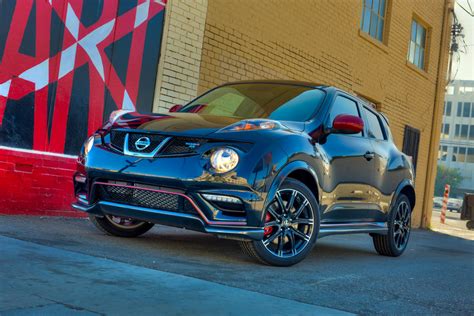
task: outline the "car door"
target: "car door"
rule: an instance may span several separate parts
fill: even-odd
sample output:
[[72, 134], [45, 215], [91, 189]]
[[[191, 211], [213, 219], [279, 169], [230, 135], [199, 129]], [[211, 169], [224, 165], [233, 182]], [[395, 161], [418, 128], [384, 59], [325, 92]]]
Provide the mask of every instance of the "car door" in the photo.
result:
[[[328, 134], [324, 142], [319, 144], [327, 163], [322, 183], [323, 187], [322, 206], [323, 210], [322, 217], [322, 223], [338, 223], [359, 221], [361, 222], [370, 221], [376, 211], [371, 203], [369, 194], [374, 172], [373, 150], [370, 139], [366, 137], [367, 132], [364, 127], [364, 131], [358, 134], [344, 134], [332, 133]], [[333, 102], [326, 119], [326, 127], [331, 128], [335, 117], [340, 114], [347, 114], [364, 118], [356, 99], [344, 94], [337, 94]]]
[[382, 116], [366, 106], [363, 106], [363, 114], [365, 117], [366, 126], [368, 138], [370, 139], [374, 152], [374, 171], [371, 186], [371, 191], [369, 195], [369, 202], [374, 205], [377, 205], [380, 211], [380, 214], [374, 214], [377, 218], [381, 218], [388, 213], [392, 195], [395, 190], [404, 177], [405, 168], [398, 168], [403, 162], [391, 159], [391, 157], [399, 157], [393, 153], [398, 151], [391, 138], [389, 129]]

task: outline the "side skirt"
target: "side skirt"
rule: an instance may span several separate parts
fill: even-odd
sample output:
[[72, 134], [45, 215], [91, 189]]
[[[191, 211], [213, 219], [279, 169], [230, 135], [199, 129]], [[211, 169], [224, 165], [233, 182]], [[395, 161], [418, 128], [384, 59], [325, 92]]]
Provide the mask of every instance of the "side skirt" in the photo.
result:
[[362, 222], [358, 223], [330, 223], [332, 224], [325, 223], [321, 223], [320, 228], [318, 239], [330, 235], [343, 234], [366, 233], [387, 234], [388, 232], [388, 227], [386, 222]]

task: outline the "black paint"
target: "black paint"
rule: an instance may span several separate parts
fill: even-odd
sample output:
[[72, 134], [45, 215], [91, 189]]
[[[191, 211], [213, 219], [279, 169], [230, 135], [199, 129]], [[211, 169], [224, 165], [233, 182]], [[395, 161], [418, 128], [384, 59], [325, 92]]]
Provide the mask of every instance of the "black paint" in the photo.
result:
[[136, 108], [138, 112], [150, 113], [152, 110], [158, 64], [158, 59], [159, 61], [164, 21], [164, 10], [162, 10], [148, 22], [143, 58], [142, 69], [141, 69], [139, 90], [137, 100]]
[[33, 6], [32, 6], [25, 30], [24, 36], [20, 45], [19, 50], [20, 53], [34, 57], [36, 53], [36, 2], [33, 2]]
[[112, 65], [121, 81], [125, 86], [128, 67], [128, 64], [131, 46], [133, 33], [129, 33], [120, 39], [105, 48], [104, 51], [111, 62]]
[[104, 4], [103, 0], [86, 0], [88, 1], [83, 1], [82, 13], [81, 14], [80, 20], [82, 24], [84, 27], [88, 27], [92, 25], [98, 21], [102, 14]]
[[50, 43], [50, 52], [49, 56], [52, 57], [59, 53], [62, 49], [62, 45], [63, 41], [65, 26], [57, 14], [55, 10], [52, 10], [51, 20]]
[[71, 98], [69, 109], [66, 136], [65, 150], [63, 151], [67, 154], [76, 155], [87, 137], [88, 124], [89, 104], [89, 65], [87, 64], [77, 69], [74, 74]]
[[35, 93], [33, 92], [18, 100], [8, 100], [7, 102], [2, 126], [0, 128], [0, 145], [18, 148], [24, 148], [31, 149], [33, 145], [34, 109], [34, 101]]
[[1, 62], [5, 48], [6, 43], [8, 36], [11, 22], [16, 3], [15, 1], [8, 1], [0, 0], [0, 62]]

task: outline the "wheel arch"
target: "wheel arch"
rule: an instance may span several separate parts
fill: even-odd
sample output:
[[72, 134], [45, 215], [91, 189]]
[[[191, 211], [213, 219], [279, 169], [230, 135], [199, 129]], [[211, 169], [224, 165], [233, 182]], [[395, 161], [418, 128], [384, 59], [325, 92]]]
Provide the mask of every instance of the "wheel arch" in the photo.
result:
[[410, 202], [412, 212], [416, 204], [416, 195], [413, 182], [410, 180], [406, 179], [399, 184], [392, 199], [391, 206], [392, 207], [400, 195], [403, 194], [407, 196]]
[[273, 199], [278, 189], [285, 179], [290, 178], [300, 181], [306, 185], [311, 191], [318, 202], [320, 202], [321, 192], [317, 175], [315, 171], [307, 162], [303, 161], [292, 161], [283, 167], [274, 179], [271, 185], [266, 198], [264, 205], [264, 210]]

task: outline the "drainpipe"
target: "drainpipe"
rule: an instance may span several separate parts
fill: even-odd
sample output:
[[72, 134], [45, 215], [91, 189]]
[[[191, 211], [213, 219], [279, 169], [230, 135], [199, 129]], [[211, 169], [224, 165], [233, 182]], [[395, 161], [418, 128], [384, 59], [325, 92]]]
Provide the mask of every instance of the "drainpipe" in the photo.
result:
[[454, 6], [453, 0], [446, 0], [444, 4], [443, 22], [442, 26], [441, 41], [439, 52], [436, 87], [435, 93], [434, 108], [432, 119], [429, 151], [428, 156], [428, 162], [426, 170], [426, 180], [425, 180], [421, 227], [426, 228], [430, 225], [433, 204], [434, 186], [436, 177], [437, 165], [437, 159], [439, 147], [440, 134], [443, 112], [443, 104], [446, 88], [447, 58], [448, 58], [452, 18], [452, 14]]

